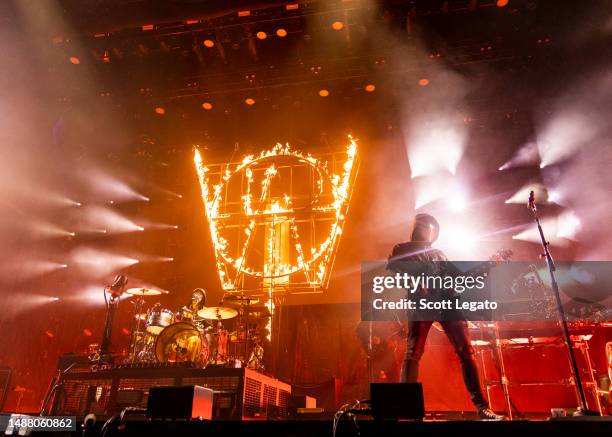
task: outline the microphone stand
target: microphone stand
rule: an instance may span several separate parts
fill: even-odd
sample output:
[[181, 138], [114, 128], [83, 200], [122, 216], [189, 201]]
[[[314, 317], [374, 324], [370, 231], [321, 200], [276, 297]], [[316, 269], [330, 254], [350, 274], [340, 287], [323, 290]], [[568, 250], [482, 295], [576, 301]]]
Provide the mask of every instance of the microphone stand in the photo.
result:
[[551, 286], [555, 296], [561, 324], [563, 331], [568, 353], [579, 402], [579, 415], [600, 415], [596, 412], [587, 410], [587, 402], [582, 384], [575, 354], [573, 349], [571, 337], [560, 295], [559, 288], [555, 276], [556, 267], [549, 248], [550, 243], [546, 240], [539, 218], [535, 202], [534, 192], [530, 191], [528, 206], [532, 213], [540, 236], [543, 249], [541, 257], [546, 259], [547, 264], [551, 280]]
[[104, 292], [105, 299], [106, 301], [106, 293], [110, 292], [110, 297], [106, 303], [106, 317], [103, 335], [97, 359], [95, 361], [95, 365], [112, 364], [112, 358], [110, 354], [110, 344], [115, 317], [118, 310], [119, 302], [121, 296], [127, 283], [127, 278], [122, 275], [118, 275], [112, 285], [105, 288]]

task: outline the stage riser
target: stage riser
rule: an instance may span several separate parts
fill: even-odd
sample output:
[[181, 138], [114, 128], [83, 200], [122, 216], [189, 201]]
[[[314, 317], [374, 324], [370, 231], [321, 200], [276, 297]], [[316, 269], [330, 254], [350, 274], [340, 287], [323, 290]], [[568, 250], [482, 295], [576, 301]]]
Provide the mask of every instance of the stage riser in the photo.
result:
[[93, 372], [73, 372], [65, 375], [63, 381], [63, 392], [54, 398], [52, 412], [58, 415], [73, 415], [81, 418], [92, 412], [99, 418], [109, 417], [127, 406], [146, 408], [150, 387], [165, 386], [198, 385], [214, 390], [213, 407], [213, 418], [222, 420], [261, 419], [274, 419], [287, 417], [291, 388], [288, 384], [248, 369], [232, 369], [216, 368], [210, 369], [176, 368], [138, 368], [112, 369]]

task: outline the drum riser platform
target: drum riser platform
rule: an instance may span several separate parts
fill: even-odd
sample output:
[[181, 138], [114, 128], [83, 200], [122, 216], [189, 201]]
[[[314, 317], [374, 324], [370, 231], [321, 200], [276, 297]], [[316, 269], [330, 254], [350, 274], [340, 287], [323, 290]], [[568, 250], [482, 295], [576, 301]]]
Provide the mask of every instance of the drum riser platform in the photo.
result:
[[81, 418], [90, 413], [94, 413], [100, 419], [106, 418], [126, 407], [146, 407], [149, 388], [155, 386], [198, 385], [214, 389], [213, 414], [214, 419], [231, 419], [235, 420], [254, 419], [273, 419], [287, 417], [291, 388], [288, 384], [249, 369], [213, 368], [200, 369], [196, 368], [168, 366], [156, 368], [118, 368], [95, 371], [71, 371], [64, 375], [63, 380], [64, 392], [56, 396], [52, 405], [52, 412], [56, 415], [72, 415]]

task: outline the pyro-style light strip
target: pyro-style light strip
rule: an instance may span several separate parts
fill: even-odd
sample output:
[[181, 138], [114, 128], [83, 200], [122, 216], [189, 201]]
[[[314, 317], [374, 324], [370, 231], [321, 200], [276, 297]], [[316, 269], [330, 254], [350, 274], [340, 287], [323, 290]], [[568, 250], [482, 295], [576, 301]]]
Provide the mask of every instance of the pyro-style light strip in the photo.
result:
[[[263, 151], [258, 155], [248, 155], [232, 170], [228, 164], [219, 184], [211, 185], [207, 176], [209, 168], [205, 166], [199, 148], [195, 149], [194, 160], [201, 187], [201, 191], [215, 252], [217, 268], [222, 286], [225, 290], [231, 291], [237, 288], [237, 280], [241, 273], [254, 277], [269, 278], [280, 277], [301, 271], [306, 272], [308, 284], [324, 287], [342, 231], [356, 169], [357, 143], [350, 135], [345, 160], [342, 174], [329, 174], [326, 163], [322, 162], [309, 154], [305, 154], [291, 149], [289, 145], [276, 144], [272, 149]], [[265, 265], [262, 272], [256, 271], [246, 265], [245, 260], [256, 224], [255, 216], [285, 216], [291, 212], [291, 199], [285, 194], [283, 207], [278, 201], [274, 201], [261, 210], [254, 209], [251, 188], [253, 177], [251, 166], [264, 160], [275, 157], [291, 157], [310, 166], [321, 176], [317, 182], [317, 190], [322, 191], [322, 177], [327, 178], [330, 182], [333, 199], [333, 204], [313, 207], [313, 211], [326, 212], [334, 212], [334, 221], [328, 236], [319, 246], [310, 248], [310, 258], [306, 260], [294, 219], [290, 219], [290, 229], [297, 255], [297, 264], [293, 265], [281, 264]], [[246, 237], [240, 249], [238, 258], [233, 258], [229, 252], [229, 244], [223, 235], [222, 221], [229, 215], [219, 213], [223, 188], [233, 176], [244, 170], [247, 181], [246, 191], [241, 197], [241, 208], [248, 223], [244, 230]], [[273, 162], [264, 172], [264, 178], [261, 183], [261, 194], [258, 205], [266, 205], [265, 200], [272, 180], [278, 170]], [[307, 272], [318, 262], [315, 278], [309, 277]], [[230, 278], [230, 267], [236, 270], [235, 278]]]

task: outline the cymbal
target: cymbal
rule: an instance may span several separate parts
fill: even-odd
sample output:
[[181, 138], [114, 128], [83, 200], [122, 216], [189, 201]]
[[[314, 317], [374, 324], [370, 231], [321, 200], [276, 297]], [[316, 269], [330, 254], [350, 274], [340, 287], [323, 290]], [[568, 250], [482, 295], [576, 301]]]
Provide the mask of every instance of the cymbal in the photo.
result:
[[243, 295], [238, 295], [230, 294], [223, 297], [223, 301], [226, 302], [234, 304], [247, 305], [251, 305], [255, 304], [259, 302], [259, 298], [255, 297], [251, 297]]
[[152, 296], [156, 295], [167, 294], [166, 292], [160, 290], [145, 288], [131, 288], [127, 290], [126, 289], [125, 293], [136, 296]]
[[230, 319], [235, 317], [239, 314], [235, 309], [226, 307], [204, 307], [197, 312], [198, 316], [207, 319], [211, 320], [226, 319]]

